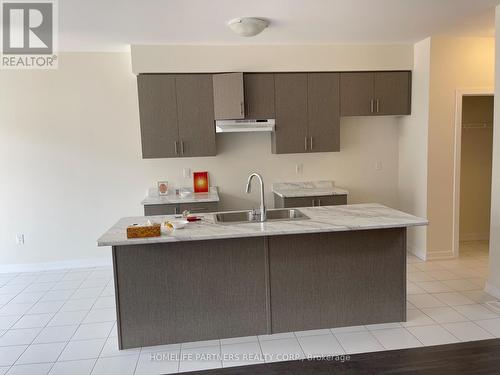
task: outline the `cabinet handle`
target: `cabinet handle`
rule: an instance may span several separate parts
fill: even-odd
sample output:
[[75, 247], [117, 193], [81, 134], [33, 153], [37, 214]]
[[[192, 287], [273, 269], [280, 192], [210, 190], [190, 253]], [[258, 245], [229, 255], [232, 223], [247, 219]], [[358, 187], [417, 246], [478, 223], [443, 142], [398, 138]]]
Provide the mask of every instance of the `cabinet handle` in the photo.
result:
[[240, 102], [240, 113], [243, 117], [244, 115], [244, 102], [242, 102], [244, 101]]
[[315, 199], [312, 199], [312, 207], [315, 207]]
[[380, 100], [376, 99], [376, 112], [379, 113], [379, 101]]
[[307, 152], [308, 147], [307, 146], [308, 141], [307, 143], [307, 137], [305, 137], [304, 140], [304, 148]]
[[375, 100], [371, 99], [370, 104], [370, 110], [372, 114], [374, 111], [374, 101]]
[[184, 155], [184, 141], [181, 141], [181, 155]]
[[310, 149], [312, 152], [313, 148], [313, 137], [310, 137]]
[[178, 207], [176, 206], [174, 210], [174, 212], [177, 216], [178, 212]]
[[317, 203], [319, 203], [316, 205], [321, 206], [321, 201], [318, 197]]
[[178, 155], [178, 142], [176, 141], [174, 141], [175, 154]]

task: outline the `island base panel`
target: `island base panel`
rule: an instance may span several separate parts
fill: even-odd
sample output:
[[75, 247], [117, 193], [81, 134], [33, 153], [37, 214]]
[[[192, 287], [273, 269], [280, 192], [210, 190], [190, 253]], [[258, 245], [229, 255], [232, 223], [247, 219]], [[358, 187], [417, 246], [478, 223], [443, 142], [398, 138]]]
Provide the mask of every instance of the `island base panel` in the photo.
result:
[[406, 228], [355, 231], [261, 237], [118, 246], [113, 247], [115, 286], [117, 305], [119, 345], [121, 349], [136, 347], [303, 330], [406, 321]]
[[269, 249], [272, 333], [393, 322], [406, 321], [406, 228], [383, 229], [269, 237]]
[[262, 334], [269, 332], [268, 296], [266, 292], [268, 288], [267, 237], [140, 245], [119, 246], [113, 247], [113, 255], [120, 349], [145, 346]]

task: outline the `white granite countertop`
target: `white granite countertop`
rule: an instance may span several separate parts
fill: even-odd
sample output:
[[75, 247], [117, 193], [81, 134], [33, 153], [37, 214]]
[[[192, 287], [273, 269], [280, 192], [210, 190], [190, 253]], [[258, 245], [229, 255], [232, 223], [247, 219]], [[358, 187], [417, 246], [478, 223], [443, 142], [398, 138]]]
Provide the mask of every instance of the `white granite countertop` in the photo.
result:
[[274, 183], [272, 186], [272, 192], [283, 198], [296, 197], [321, 196], [336, 195], [347, 195], [348, 191], [344, 189], [336, 187], [333, 181], [312, 181], [308, 182], [294, 182]]
[[271, 221], [260, 223], [215, 224], [214, 219], [214, 214], [204, 214], [202, 221], [189, 223], [186, 227], [158, 237], [138, 239], [126, 239], [126, 227], [132, 224], [143, 224], [150, 220], [156, 222], [164, 221], [175, 216], [126, 217], [120, 220], [98, 239], [98, 246], [109, 246], [143, 244], [233, 238], [310, 233], [330, 232], [403, 227], [427, 225], [427, 220], [378, 204], [371, 204], [362, 204], [335, 206], [330, 206], [299, 208], [299, 209], [311, 219], [306, 220], [286, 221]]
[[186, 195], [184, 196], [172, 194], [166, 195], [151, 195], [146, 197], [141, 203], [143, 205], [156, 205], [167, 204], [190, 203], [215, 202], [219, 202], [219, 198], [218, 191], [217, 187], [211, 186], [208, 193], [193, 193], [192, 190]]

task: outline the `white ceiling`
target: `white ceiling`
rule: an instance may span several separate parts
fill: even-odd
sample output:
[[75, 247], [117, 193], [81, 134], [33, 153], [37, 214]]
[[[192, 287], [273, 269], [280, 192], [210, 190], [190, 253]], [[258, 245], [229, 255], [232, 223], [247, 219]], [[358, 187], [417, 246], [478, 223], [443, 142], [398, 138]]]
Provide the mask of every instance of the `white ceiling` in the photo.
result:
[[[78, 51], [126, 50], [129, 44], [238, 44], [245, 43], [268, 44], [339, 43], [412, 43], [432, 35], [442, 34], [466, 36], [493, 36], [494, 24], [494, 6], [500, 4], [500, 0], [141, 0], [63, 0], [58, 2], [60, 27], [59, 46], [62, 51]], [[271, 26], [255, 38], [243, 38], [232, 33], [224, 24], [230, 19], [241, 16], [255, 16], [270, 19]]]

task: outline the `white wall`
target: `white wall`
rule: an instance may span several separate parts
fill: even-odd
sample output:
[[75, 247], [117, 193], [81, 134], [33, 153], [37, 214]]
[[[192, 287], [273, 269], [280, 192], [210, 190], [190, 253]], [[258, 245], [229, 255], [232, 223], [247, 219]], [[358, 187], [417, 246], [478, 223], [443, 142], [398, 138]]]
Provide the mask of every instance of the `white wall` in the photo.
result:
[[256, 71], [350, 71], [373, 70], [411, 70], [413, 63], [413, 46], [402, 44], [376, 45], [320, 44], [315, 45], [131, 45], [132, 67], [134, 73], [177, 72], [199, 72]]
[[429, 223], [427, 230], [427, 257], [432, 258], [453, 257], [454, 176], [455, 116], [456, 89], [471, 89], [494, 87], [495, 42], [494, 38], [431, 37], [430, 98], [428, 136], [428, 159], [427, 216]]
[[500, 6], [496, 6], [495, 25], [496, 30], [495, 47], [495, 86], [494, 109], [493, 153], [492, 171], [491, 218], [490, 234], [489, 269], [489, 278], [486, 285], [486, 291], [500, 299]]
[[[155, 181], [164, 179], [181, 184], [192, 183], [182, 178], [182, 167], [194, 170], [209, 170], [214, 184], [219, 185], [224, 209], [257, 206], [258, 188], [249, 196], [244, 195], [244, 186], [247, 175], [254, 170], [262, 171], [267, 185], [267, 200], [271, 202], [270, 186], [272, 182], [296, 180], [333, 179], [351, 191], [350, 202], [379, 202], [395, 207], [398, 203], [398, 139], [397, 120], [391, 117], [342, 119], [341, 128], [341, 152], [300, 155], [271, 155], [270, 136], [262, 134], [226, 134], [217, 137], [219, 156], [200, 158], [146, 160], [141, 159], [136, 79], [131, 70], [130, 55], [125, 53], [61, 54], [58, 71], [0, 71], [0, 265], [34, 263], [104, 258], [109, 256], [109, 248], [96, 248], [96, 239], [121, 216], [142, 215], [141, 200]], [[16, 233], [25, 233], [25, 246], [15, 246]], [[304, 172], [300, 176], [295, 173], [295, 163], [304, 163]], [[378, 159], [383, 165], [381, 172], [374, 169]]]
[[[414, 45], [414, 64], [412, 76], [412, 116], [405, 116], [400, 118], [398, 127], [399, 133], [399, 178], [398, 182], [399, 196], [399, 206], [402, 210], [421, 217], [427, 217], [427, 155], [429, 108], [430, 53], [431, 39], [427, 38]], [[426, 227], [416, 227], [408, 230], [408, 246], [409, 251], [425, 259], [426, 251]]]

